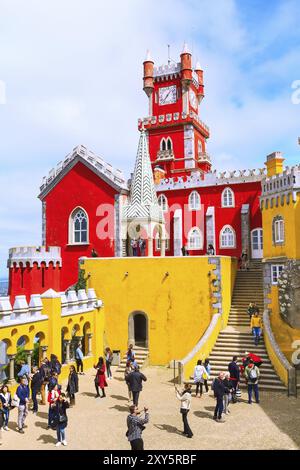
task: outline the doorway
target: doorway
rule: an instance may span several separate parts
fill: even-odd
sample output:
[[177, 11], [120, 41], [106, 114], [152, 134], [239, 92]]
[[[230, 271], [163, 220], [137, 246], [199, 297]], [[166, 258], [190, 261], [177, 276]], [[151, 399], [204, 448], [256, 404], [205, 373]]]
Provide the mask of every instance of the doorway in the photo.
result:
[[263, 258], [263, 229], [261, 228], [257, 228], [251, 231], [251, 238], [252, 258], [255, 259], [259, 259]]
[[137, 311], [132, 313], [129, 317], [129, 344], [134, 344], [134, 346], [143, 347], [148, 348], [148, 318], [145, 312]]

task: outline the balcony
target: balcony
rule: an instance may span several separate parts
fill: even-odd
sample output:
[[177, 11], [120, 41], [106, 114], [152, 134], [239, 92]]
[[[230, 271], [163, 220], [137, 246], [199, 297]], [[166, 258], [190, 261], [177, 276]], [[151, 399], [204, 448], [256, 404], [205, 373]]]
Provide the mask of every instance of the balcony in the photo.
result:
[[143, 124], [146, 129], [156, 129], [162, 127], [171, 126], [175, 126], [179, 124], [193, 124], [200, 130], [203, 135], [207, 138], [209, 137], [209, 127], [201, 120], [197, 114], [192, 111], [187, 114], [183, 112], [181, 113], [174, 113], [164, 114], [157, 116], [150, 116], [138, 119], [138, 128], [141, 128]]
[[157, 153], [157, 157], [156, 162], [161, 161], [167, 161], [172, 160], [174, 159], [174, 155], [173, 150], [159, 150]]

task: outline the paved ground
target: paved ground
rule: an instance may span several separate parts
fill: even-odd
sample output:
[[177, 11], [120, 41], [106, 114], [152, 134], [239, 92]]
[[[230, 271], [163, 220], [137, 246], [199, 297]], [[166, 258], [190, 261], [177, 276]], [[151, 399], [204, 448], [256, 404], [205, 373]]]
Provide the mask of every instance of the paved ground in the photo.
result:
[[[247, 405], [245, 393], [243, 393], [242, 402], [231, 406], [231, 414], [227, 417], [225, 423], [216, 423], [211, 419], [215, 401], [209, 394], [200, 399], [194, 397], [190, 414], [190, 424], [194, 434], [193, 439], [187, 439], [181, 435], [182, 426], [179, 411], [179, 401], [176, 400], [172, 383], [172, 370], [157, 367], [144, 370], [148, 378], [141, 396], [141, 405], [148, 404], [150, 411], [150, 422], [143, 434], [146, 449], [296, 449], [300, 449], [300, 398], [287, 398], [285, 394], [261, 393], [261, 405]], [[55, 448], [56, 436], [55, 431], [46, 431], [47, 407], [42, 406], [37, 416], [29, 415], [24, 436], [16, 432], [16, 409], [11, 412], [10, 432], [3, 431], [3, 444], [0, 449], [51, 449], [57, 452], [65, 451], [69, 449], [130, 449], [125, 436], [128, 408], [126, 386], [121, 378], [114, 378], [107, 389], [108, 399], [94, 399], [93, 371], [89, 371], [86, 376], [80, 376], [80, 391], [77, 396], [76, 406], [69, 410], [69, 425], [67, 429], [68, 447]]]

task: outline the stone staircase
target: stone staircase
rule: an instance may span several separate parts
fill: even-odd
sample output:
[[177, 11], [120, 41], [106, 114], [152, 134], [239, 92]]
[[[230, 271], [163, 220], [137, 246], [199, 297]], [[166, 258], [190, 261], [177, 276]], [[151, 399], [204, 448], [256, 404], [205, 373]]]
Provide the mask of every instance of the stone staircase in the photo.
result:
[[[270, 391], [286, 391], [286, 388], [278, 377], [274, 369], [270, 360], [262, 337], [261, 337], [259, 346], [255, 346], [250, 327], [249, 317], [247, 313], [247, 308], [250, 302], [255, 302], [259, 308], [262, 315], [263, 309], [263, 282], [261, 262], [260, 260], [251, 261], [249, 271], [243, 271], [239, 270], [236, 277], [230, 313], [227, 327], [220, 333], [213, 349], [209, 357], [211, 368], [211, 373], [210, 384], [220, 371], [228, 371], [228, 365], [234, 355], [238, 355], [240, 365], [246, 351], [259, 355], [262, 359], [263, 363], [260, 368], [260, 389]], [[243, 379], [240, 387], [246, 386]]]
[[[136, 361], [140, 368], [142, 368], [146, 365], [147, 365], [149, 354], [149, 349], [147, 348], [137, 346], [133, 348], [135, 353], [135, 357]], [[122, 373], [124, 374], [126, 366], [126, 354], [125, 354], [122, 359], [118, 368], [116, 371], [118, 373]]]

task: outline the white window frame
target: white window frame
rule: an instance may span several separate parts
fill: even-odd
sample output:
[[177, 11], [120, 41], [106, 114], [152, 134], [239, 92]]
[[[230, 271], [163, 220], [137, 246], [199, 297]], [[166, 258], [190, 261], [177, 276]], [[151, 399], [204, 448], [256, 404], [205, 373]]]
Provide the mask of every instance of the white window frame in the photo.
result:
[[[160, 251], [161, 249], [161, 240], [158, 232], [155, 237], [155, 249], [156, 251]], [[169, 240], [167, 237], [165, 240], [165, 251], [168, 251], [170, 249], [170, 245]]]
[[188, 204], [189, 210], [192, 211], [200, 210], [201, 208], [201, 198], [199, 193], [197, 192], [199, 191], [192, 191], [189, 195]]
[[274, 243], [277, 244], [283, 244], [285, 241], [285, 231], [284, 220], [283, 218], [279, 218], [281, 219], [273, 220], [274, 228]]
[[[235, 198], [233, 190], [229, 187], [225, 187], [222, 193], [221, 200], [221, 204], [222, 208], [234, 208], [235, 206]], [[228, 203], [229, 195], [228, 197], [229, 192], [231, 195], [231, 204]]]
[[284, 267], [284, 265], [282, 264], [272, 264], [271, 267], [271, 281], [272, 285], [277, 285], [278, 283], [278, 279]]
[[[168, 212], [168, 201], [167, 197], [163, 194], [160, 194], [158, 197], [158, 203], [160, 207], [163, 212]], [[161, 202], [162, 200], [162, 204]]]
[[[223, 226], [220, 232], [219, 243], [220, 249], [232, 249], [236, 248], [236, 235], [235, 231], [232, 226], [228, 225], [224, 225], [226, 226]], [[230, 229], [232, 233], [233, 237], [233, 245], [226, 245], [226, 247], [223, 243], [223, 236], [226, 229]]]
[[203, 151], [203, 144], [201, 140], [199, 138], [198, 143], [198, 158], [201, 154], [205, 153]]
[[[89, 243], [89, 220], [87, 212], [81, 207], [77, 207], [73, 209], [70, 215], [69, 220], [69, 245], [88, 245]], [[81, 210], [84, 214], [86, 218], [87, 224], [87, 240], [83, 242], [82, 241], [78, 242], [75, 241], [75, 226], [74, 224], [77, 213], [80, 212]]]
[[[195, 226], [191, 228], [188, 235], [188, 250], [190, 251], [203, 250], [204, 239], [203, 234], [200, 228]], [[197, 232], [200, 240], [199, 246], [192, 246], [191, 243], [191, 238], [194, 232]]]
[[[163, 137], [160, 142], [160, 150], [162, 151], [166, 151], [167, 149], [167, 140]], [[163, 143], [165, 147], [164, 149], [163, 147]]]

